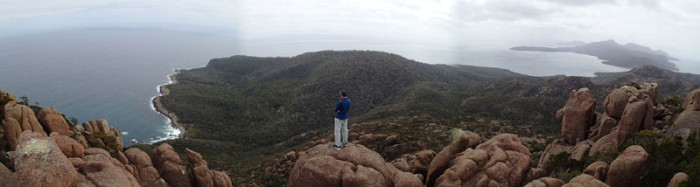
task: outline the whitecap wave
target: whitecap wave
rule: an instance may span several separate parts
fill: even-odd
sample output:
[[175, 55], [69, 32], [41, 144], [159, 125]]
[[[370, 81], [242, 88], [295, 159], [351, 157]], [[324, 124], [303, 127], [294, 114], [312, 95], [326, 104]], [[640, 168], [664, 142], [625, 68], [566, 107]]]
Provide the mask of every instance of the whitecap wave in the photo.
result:
[[157, 111], [153, 102], [153, 100], [157, 97], [162, 96], [161, 89], [160, 89], [162, 86], [169, 85], [173, 83], [171, 76], [177, 74], [178, 69], [172, 69], [173, 73], [168, 75], [167, 74], [168, 81], [167, 83], [156, 86], [156, 91], [158, 95], [151, 98], [151, 103], [150, 105], [152, 110], [157, 113], [162, 115], [164, 118], [164, 127], [162, 131], [165, 136], [157, 136], [153, 138], [150, 138], [142, 142], [144, 142], [150, 144], [166, 140], [169, 140], [178, 138], [181, 133], [181, 130], [173, 125], [171, 119], [167, 116]]

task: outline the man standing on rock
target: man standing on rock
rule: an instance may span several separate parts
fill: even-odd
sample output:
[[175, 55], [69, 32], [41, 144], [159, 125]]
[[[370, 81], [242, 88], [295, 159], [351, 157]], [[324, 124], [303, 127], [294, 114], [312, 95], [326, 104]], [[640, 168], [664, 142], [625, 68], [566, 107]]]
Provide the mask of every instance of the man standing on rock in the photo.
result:
[[342, 145], [345, 146], [348, 144], [348, 129], [347, 124], [348, 118], [348, 114], [350, 107], [350, 100], [347, 96], [347, 93], [344, 91], [340, 91], [340, 101], [337, 105], [335, 109], [336, 114], [335, 121], [335, 126], [334, 130], [335, 142], [333, 146], [334, 149], [339, 150], [341, 149], [340, 142], [341, 144], [341, 132], [342, 134]]

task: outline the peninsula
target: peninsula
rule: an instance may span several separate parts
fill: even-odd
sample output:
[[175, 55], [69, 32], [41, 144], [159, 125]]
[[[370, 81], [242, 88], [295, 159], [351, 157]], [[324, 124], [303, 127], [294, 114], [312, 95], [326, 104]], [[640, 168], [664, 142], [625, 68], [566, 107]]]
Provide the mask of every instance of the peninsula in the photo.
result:
[[621, 45], [613, 40], [606, 40], [608, 41], [603, 41], [587, 43], [576, 43], [577, 45], [570, 47], [551, 47], [529, 46], [522, 46], [512, 47], [511, 50], [520, 51], [558, 52], [570, 52], [594, 56], [602, 60], [602, 63], [625, 68], [636, 68], [648, 65], [652, 65], [661, 68], [676, 71], [680, 70], [675, 66], [677, 65], [669, 61], [678, 61], [677, 58], [669, 56], [666, 52], [659, 50], [653, 50], [648, 47], [632, 43]]

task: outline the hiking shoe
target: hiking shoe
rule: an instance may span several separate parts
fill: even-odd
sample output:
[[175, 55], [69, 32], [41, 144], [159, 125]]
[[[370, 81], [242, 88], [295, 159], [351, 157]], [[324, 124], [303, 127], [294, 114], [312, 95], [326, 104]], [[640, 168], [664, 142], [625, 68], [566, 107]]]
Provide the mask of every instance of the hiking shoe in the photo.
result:
[[348, 143], [343, 143], [343, 147], [347, 147]]
[[332, 148], [336, 150], [341, 150], [341, 147], [337, 145], [333, 145]]

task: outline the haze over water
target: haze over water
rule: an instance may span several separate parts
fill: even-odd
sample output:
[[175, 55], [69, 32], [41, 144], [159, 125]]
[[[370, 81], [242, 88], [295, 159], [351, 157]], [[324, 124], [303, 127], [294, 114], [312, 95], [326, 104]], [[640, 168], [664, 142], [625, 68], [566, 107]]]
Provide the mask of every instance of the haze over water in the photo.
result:
[[594, 57], [569, 53], [511, 52], [510, 47], [523, 45], [550, 46], [559, 42], [582, 40], [589, 42], [614, 39], [621, 43], [633, 42], [665, 51], [681, 60], [676, 63], [682, 72], [700, 73], [700, 59], [696, 55], [700, 23], [699, 4], [691, 0], [661, 1], [565, 1], [543, 0], [517, 1], [508, 0], [384, 1], [326, 1], [318, 0], [296, 1], [205, 1], [197, 2], [174, 0], [135, 1], [131, 0], [99, 1], [22, 1], [4, 2], [0, 1], [0, 88], [18, 96], [26, 95], [44, 107], [54, 107], [68, 116], [77, 117], [81, 122], [101, 117], [128, 134], [123, 137], [127, 145], [132, 138], [145, 143], [165, 137], [171, 128], [166, 127], [166, 118], [152, 110], [151, 98], [157, 95], [157, 86], [168, 82], [167, 76], [177, 68], [187, 69], [205, 66], [209, 59], [237, 55], [264, 56], [292, 56], [307, 52], [323, 50], [375, 50], [393, 53], [421, 62], [433, 64], [462, 64], [504, 68], [516, 72], [536, 76], [559, 75], [592, 76], [594, 72], [624, 71], [625, 69], [602, 64]]
[[[588, 76], [597, 71], [612, 71], [621, 69], [597, 63], [595, 58], [582, 55], [514, 52], [506, 49], [487, 50], [483, 49], [466, 49], [456, 53], [454, 48], [440, 48], [428, 46], [406, 46], [399, 43], [312, 41], [278, 42], [255, 42], [243, 43], [229, 36], [212, 34], [150, 30], [94, 29], [81, 30], [29, 35], [10, 39], [2, 39], [0, 49], [0, 88], [18, 96], [27, 95], [32, 103], [37, 102], [44, 107], [54, 107], [66, 115], [78, 118], [80, 122], [95, 119], [107, 119], [109, 123], [125, 132], [124, 143], [129, 145], [134, 138], [140, 143], [147, 143], [165, 138], [173, 129], [166, 124], [167, 118], [152, 110], [151, 98], [158, 94], [156, 87], [168, 82], [167, 76], [178, 68], [189, 69], [205, 66], [209, 59], [240, 54], [263, 56], [293, 56], [307, 51], [330, 50], [379, 50], [398, 54], [421, 62], [436, 63], [481, 65], [486, 64], [532, 75], [546, 75], [563, 74]], [[570, 63], [558, 63], [564, 60]]]

